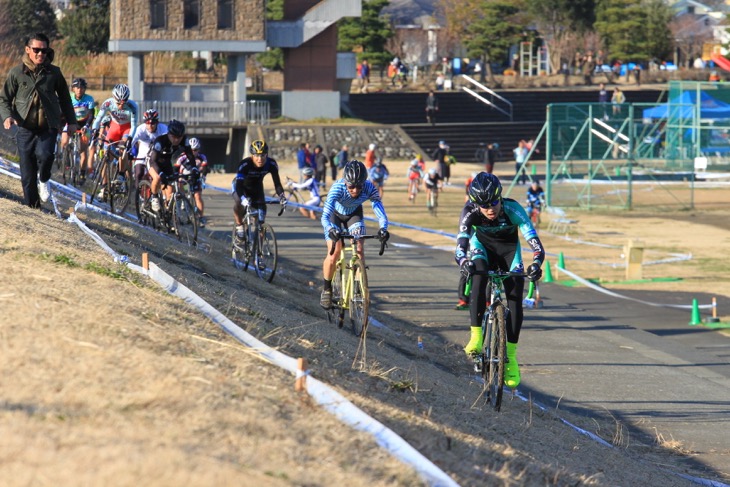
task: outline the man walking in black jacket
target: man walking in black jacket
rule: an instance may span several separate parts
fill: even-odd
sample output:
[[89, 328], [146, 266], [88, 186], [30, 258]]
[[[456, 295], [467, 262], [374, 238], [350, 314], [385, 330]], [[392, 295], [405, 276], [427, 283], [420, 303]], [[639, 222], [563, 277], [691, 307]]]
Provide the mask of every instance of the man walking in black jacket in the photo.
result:
[[59, 131], [68, 122], [68, 133], [73, 133], [78, 129], [68, 86], [60, 68], [51, 64], [54, 52], [49, 46], [50, 42], [46, 34], [36, 33], [31, 36], [26, 43], [22, 63], [10, 70], [0, 96], [0, 117], [6, 130], [10, 130], [12, 126], [16, 126], [17, 130], [15, 135], [20, 159], [21, 181], [24, 194], [24, 203], [31, 207], [37, 208], [50, 197], [50, 180], [55, 150], [56, 138]]

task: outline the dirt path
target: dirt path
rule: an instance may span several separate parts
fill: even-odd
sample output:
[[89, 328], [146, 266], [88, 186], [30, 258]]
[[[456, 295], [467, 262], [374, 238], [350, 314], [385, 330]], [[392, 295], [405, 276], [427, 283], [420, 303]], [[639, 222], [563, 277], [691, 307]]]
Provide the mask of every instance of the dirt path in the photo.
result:
[[[19, 183], [0, 176], [0, 261], [6, 278], [1, 288], [0, 388], [3, 392], [0, 425], [0, 478], [11, 479], [7, 485], [68, 484], [137, 485], [141, 483], [211, 485], [241, 483], [249, 485], [418, 485], [415, 474], [381, 450], [369, 436], [351, 430], [292, 390], [293, 378], [253, 357], [214, 325], [152, 284], [117, 265], [72, 224], [18, 205]], [[356, 338], [326, 325], [316, 304], [316, 289], [294, 272], [277, 278], [275, 287], [233, 271], [225, 248], [215, 247], [209, 256], [180, 246], [166, 238], [84, 212], [80, 216], [116, 250], [138, 261], [142, 251], [246, 330], [290, 356], [307, 356], [316, 376], [339, 389], [350, 400], [402, 436], [463, 485], [688, 485], [686, 481], [663, 470], [680, 453], [659, 445], [636, 443], [609, 449], [563, 425], [560, 416], [612, 442], [617, 425], [534, 409], [531, 404], [513, 400], [501, 415], [484, 407], [480, 387], [460, 376], [461, 352], [454, 346], [433, 342], [435, 356], [420, 357], [404, 354], [416, 339], [408, 325], [393, 323], [395, 333], [386, 340], [369, 343], [365, 364], [356, 359]], [[684, 251], [683, 243], [662, 244], [662, 250]], [[444, 229], [453, 227], [453, 219], [444, 204]], [[633, 230], [620, 226], [610, 231], [632, 234]], [[681, 235], [697, 231], [688, 226]], [[455, 192], [453, 208], [461, 196]]]

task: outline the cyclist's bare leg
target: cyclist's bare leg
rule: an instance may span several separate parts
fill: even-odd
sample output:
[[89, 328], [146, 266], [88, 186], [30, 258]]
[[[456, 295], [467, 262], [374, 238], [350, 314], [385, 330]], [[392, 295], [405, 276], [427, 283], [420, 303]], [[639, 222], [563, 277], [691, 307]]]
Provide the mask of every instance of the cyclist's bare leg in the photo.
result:
[[364, 269], [365, 265], [365, 260], [364, 247], [363, 240], [357, 240], [356, 243], [356, 250], [359, 257], [362, 263]]
[[[340, 257], [340, 253], [342, 249], [342, 241], [338, 240], [334, 242], [330, 240], [327, 240], [327, 254], [324, 260], [323, 265], [323, 276], [326, 281], [331, 281], [335, 271], [336, 264]], [[330, 252], [332, 248], [333, 244], [335, 248], [334, 254], [330, 255]]]
[[204, 216], [204, 205], [202, 197], [202, 190], [199, 190], [194, 193], [195, 202], [197, 207], [199, 211], [199, 216], [202, 217]]

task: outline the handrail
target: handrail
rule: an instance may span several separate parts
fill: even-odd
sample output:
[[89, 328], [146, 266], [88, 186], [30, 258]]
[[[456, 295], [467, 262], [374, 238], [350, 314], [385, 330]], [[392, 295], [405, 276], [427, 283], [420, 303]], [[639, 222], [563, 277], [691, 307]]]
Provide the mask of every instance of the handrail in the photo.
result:
[[464, 79], [478, 88], [486, 92], [493, 97], [503, 102], [508, 107], [508, 111], [498, 106], [491, 101], [483, 97], [474, 91], [466, 87], [462, 87], [462, 89], [479, 100], [499, 111], [509, 117], [510, 121], [513, 121], [513, 104], [508, 100], [484, 85], [467, 75], [462, 75], [463, 80]]

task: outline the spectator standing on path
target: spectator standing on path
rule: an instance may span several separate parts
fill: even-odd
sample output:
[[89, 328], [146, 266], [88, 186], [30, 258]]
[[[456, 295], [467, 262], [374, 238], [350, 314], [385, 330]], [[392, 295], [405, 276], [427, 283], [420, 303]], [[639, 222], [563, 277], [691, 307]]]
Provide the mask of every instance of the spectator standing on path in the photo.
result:
[[11, 69], [5, 81], [3, 90], [0, 94], [0, 116], [3, 120], [4, 129], [8, 130], [14, 125], [18, 128], [15, 136], [20, 159], [21, 179], [24, 195], [24, 204], [36, 209], [50, 198], [50, 178], [55, 155], [55, 145], [58, 132], [67, 121], [69, 134], [75, 132], [78, 127], [68, 85], [60, 69], [52, 63], [55, 53], [50, 47], [49, 37], [42, 33], [34, 33], [27, 41], [21, 63]]
[[582, 72], [584, 79], [585, 85], [589, 86], [592, 85], [592, 75], [596, 68], [596, 64], [593, 58], [592, 52], [588, 52], [583, 61], [582, 68]]
[[447, 161], [447, 157], [449, 153], [449, 147], [444, 140], [440, 140], [438, 148], [433, 151], [432, 156], [432, 160], [437, 163], [438, 172], [444, 182], [448, 183], [449, 178], [450, 174], [450, 170], [449, 165]]
[[613, 108], [612, 110], [614, 115], [620, 115], [621, 110], [621, 106], [625, 101], [625, 96], [618, 86], [616, 86], [612, 95], [611, 102]]
[[376, 155], [377, 144], [371, 143], [365, 155], [364, 162], [365, 167], [369, 171], [373, 166], [375, 162], [377, 156]]
[[370, 80], [369, 75], [370, 71], [370, 67], [367, 60], [364, 59], [361, 64], [360, 69], [359, 75], [360, 81], [360, 89], [361, 93], [366, 93], [369, 85]]
[[525, 184], [527, 180], [527, 175], [522, 165], [526, 162], [528, 153], [529, 151], [524, 140], [520, 140], [517, 147], [513, 151], [515, 162], [516, 178], [519, 184]]
[[302, 173], [305, 168], [311, 167], [310, 160], [311, 156], [309, 152], [307, 143], [302, 142], [299, 149], [297, 153], [297, 162], [298, 168], [300, 175], [300, 182], [304, 181], [304, 177]]
[[313, 153], [314, 163], [315, 179], [318, 181], [320, 188], [324, 189], [326, 185], [326, 177], [327, 167], [329, 160], [323, 149], [321, 145], [316, 145], [314, 149], [314, 155]]
[[333, 171], [333, 176], [332, 180], [335, 182], [338, 169], [344, 169], [345, 164], [349, 161], [349, 150], [348, 145], [344, 144], [341, 148], [334, 160], [336, 168]]
[[598, 100], [601, 105], [600, 109], [602, 113], [602, 117], [605, 121], [608, 119], [607, 108], [606, 106], [608, 102], [608, 92], [605, 87], [605, 83], [600, 83], [599, 86]]
[[485, 167], [485, 172], [489, 173], [493, 173], [494, 165], [498, 161], [498, 157], [499, 143], [491, 143], [487, 145]]
[[439, 109], [438, 99], [435, 95], [432, 89], [427, 96], [426, 105], [425, 111], [426, 111], [427, 122], [434, 126], [436, 122], [436, 115]]
[[640, 64], [636, 63], [633, 69], [633, 72], [635, 80], [637, 86], [640, 86], [641, 72], [642, 69]]

